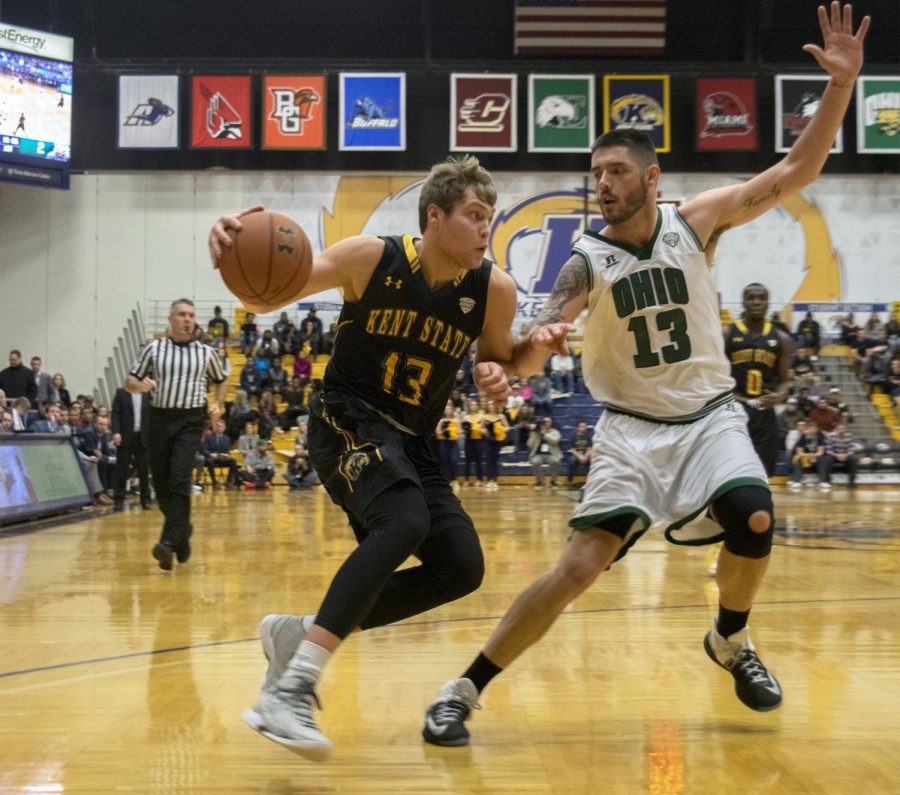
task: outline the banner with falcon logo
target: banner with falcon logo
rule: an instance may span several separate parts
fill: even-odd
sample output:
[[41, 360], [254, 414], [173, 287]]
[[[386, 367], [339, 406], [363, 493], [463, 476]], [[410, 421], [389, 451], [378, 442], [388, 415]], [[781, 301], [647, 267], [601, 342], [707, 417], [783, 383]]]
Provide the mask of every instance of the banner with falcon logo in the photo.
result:
[[326, 75], [316, 75], [266, 76], [263, 82], [263, 149], [326, 149]]

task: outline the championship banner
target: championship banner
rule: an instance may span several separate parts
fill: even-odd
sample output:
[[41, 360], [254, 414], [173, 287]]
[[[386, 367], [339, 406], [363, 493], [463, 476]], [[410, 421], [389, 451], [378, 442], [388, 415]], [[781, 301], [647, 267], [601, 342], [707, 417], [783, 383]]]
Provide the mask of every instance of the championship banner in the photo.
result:
[[604, 108], [603, 131], [622, 129], [632, 129], [644, 131], [650, 136], [657, 152], [669, 152], [671, 148], [670, 137], [670, 75], [605, 75], [604, 80]]
[[[827, 76], [819, 77], [776, 75], [775, 79], [776, 99], [775, 127], [776, 133], [775, 152], [784, 153], [789, 151], [795, 141], [807, 126], [817, 110], [823, 94], [829, 80]], [[839, 153], [843, 152], [843, 139], [842, 130], [840, 128], [830, 153]]]
[[517, 150], [517, 76], [513, 74], [478, 75], [453, 73], [451, 77], [450, 140], [450, 150], [513, 152]]
[[385, 150], [406, 151], [405, 126], [405, 73], [340, 73], [340, 94], [339, 149], [355, 151], [380, 151]]
[[696, 80], [696, 150], [701, 151], [758, 151], [758, 111], [755, 80], [751, 78], [709, 78]]
[[263, 149], [326, 149], [325, 124], [327, 103], [326, 98], [326, 76], [321, 74], [305, 76], [265, 76], [263, 82]]
[[877, 77], [859, 77], [857, 81], [856, 109], [857, 113], [857, 149], [858, 153], [896, 154], [900, 153], [900, 76], [879, 76]]
[[120, 76], [118, 96], [118, 148], [157, 149], [176, 149], [180, 147], [179, 138], [180, 117], [179, 112], [179, 77], [175, 75], [155, 75], [151, 76]]
[[595, 114], [594, 75], [543, 75], [531, 74], [528, 83], [528, 152], [589, 152], [595, 135]]
[[251, 78], [247, 76], [193, 76], [192, 81], [192, 137], [191, 144], [193, 148], [226, 148], [247, 149], [251, 147]]

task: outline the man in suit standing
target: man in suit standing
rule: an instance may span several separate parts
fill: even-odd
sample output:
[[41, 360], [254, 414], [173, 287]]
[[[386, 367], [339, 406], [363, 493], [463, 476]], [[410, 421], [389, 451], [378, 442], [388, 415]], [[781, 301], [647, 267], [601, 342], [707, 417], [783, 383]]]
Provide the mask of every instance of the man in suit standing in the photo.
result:
[[120, 387], [114, 394], [111, 411], [111, 423], [112, 441], [118, 450], [114, 475], [114, 511], [123, 511], [129, 465], [133, 458], [140, 484], [140, 498], [142, 509], [149, 510], [151, 506], [149, 483], [149, 461], [147, 437], [150, 413], [150, 399], [148, 393], [131, 393]]
[[4, 390], [6, 397], [10, 400], [20, 397], [26, 397], [32, 402], [35, 398], [35, 388], [33, 379], [27, 368], [22, 364], [21, 351], [14, 349], [9, 352], [9, 367], [0, 370], [0, 389]]
[[58, 400], [57, 389], [53, 386], [52, 377], [48, 374], [42, 371], [42, 359], [38, 356], [33, 356], [30, 363], [35, 387], [35, 392], [33, 400], [37, 405], [37, 408], [42, 411], [45, 405], [54, 400]]

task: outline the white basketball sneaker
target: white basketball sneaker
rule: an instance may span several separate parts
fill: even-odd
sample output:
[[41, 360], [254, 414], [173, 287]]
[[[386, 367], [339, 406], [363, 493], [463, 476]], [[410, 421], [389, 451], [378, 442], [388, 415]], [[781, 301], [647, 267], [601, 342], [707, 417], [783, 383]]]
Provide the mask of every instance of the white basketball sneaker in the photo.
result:
[[272, 614], [264, 617], [260, 624], [260, 638], [264, 654], [269, 663], [262, 689], [264, 691], [272, 691], [300, 644], [308, 634], [301, 616]]

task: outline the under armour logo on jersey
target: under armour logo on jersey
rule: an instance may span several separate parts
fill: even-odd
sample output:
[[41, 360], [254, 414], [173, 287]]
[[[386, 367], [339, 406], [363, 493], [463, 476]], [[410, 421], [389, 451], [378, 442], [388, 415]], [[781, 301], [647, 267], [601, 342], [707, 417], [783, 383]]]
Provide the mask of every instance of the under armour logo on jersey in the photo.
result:
[[613, 266], [619, 263], [620, 260], [613, 254], [606, 257], [606, 266], [609, 267]]
[[384, 282], [385, 286], [389, 287], [394, 286], [397, 290], [401, 289], [402, 285], [402, 280], [399, 279], [395, 281], [392, 277], [388, 276]]
[[474, 299], [470, 297], [459, 297], [459, 306], [461, 310], [464, 314], [468, 314], [475, 307], [476, 303]]
[[679, 234], [675, 232], [667, 232], [662, 237], [663, 242], [671, 247], [675, 247], [678, 243], [680, 238]]

